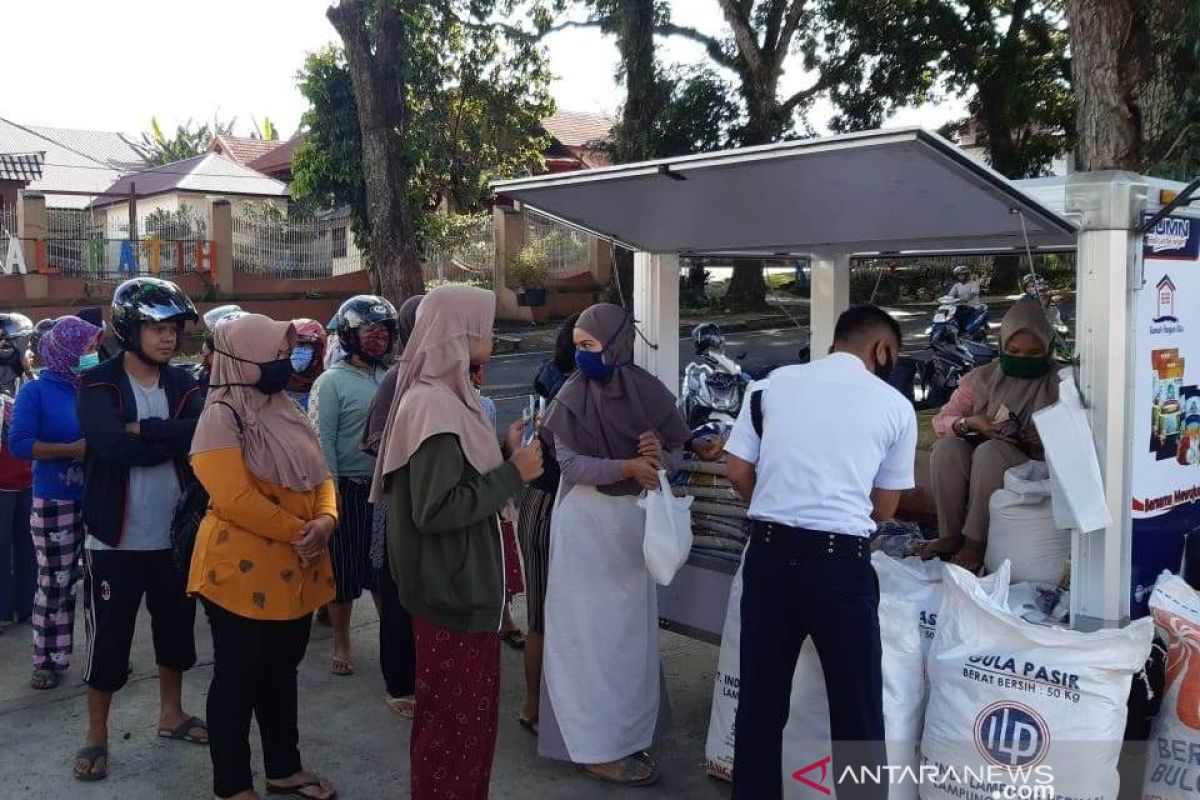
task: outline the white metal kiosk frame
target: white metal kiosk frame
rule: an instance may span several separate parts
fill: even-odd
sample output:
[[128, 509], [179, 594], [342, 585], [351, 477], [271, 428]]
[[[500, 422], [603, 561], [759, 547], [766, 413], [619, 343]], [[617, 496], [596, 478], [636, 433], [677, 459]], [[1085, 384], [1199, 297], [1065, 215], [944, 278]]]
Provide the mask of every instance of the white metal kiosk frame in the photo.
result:
[[636, 360], [674, 390], [678, 385], [678, 267], [680, 254], [738, 252], [803, 255], [811, 258], [812, 353], [827, 352], [837, 317], [848, 305], [851, 255], [965, 251], [1013, 251], [1078, 247], [1078, 299], [1079, 385], [1088, 405], [1114, 525], [1107, 530], [1073, 537], [1072, 618], [1077, 627], [1118, 624], [1128, 619], [1130, 606], [1129, 419], [1131, 328], [1135, 292], [1141, 288], [1139, 235], [1135, 231], [1144, 214], [1161, 208], [1155, 189], [1180, 187], [1125, 173], [1084, 173], [1067, 178], [1014, 183], [971, 159], [941, 137], [917, 128], [814, 139], [496, 183], [496, 193], [635, 251], [634, 312], [650, 344], [638, 342]]

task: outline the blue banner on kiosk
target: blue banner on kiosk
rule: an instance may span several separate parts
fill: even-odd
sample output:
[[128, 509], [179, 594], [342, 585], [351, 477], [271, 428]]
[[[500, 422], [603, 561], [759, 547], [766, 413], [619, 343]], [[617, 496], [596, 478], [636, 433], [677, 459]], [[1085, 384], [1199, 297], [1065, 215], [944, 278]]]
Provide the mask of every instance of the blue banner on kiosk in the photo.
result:
[[1200, 219], [1171, 216], [1161, 221], [1145, 238], [1143, 253], [1145, 285], [1137, 297], [1135, 318], [1134, 387], [1131, 422], [1131, 509], [1132, 520], [1131, 617], [1144, 616], [1155, 579], [1164, 570], [1179, 571], [1187, 534], [1200, 530]]

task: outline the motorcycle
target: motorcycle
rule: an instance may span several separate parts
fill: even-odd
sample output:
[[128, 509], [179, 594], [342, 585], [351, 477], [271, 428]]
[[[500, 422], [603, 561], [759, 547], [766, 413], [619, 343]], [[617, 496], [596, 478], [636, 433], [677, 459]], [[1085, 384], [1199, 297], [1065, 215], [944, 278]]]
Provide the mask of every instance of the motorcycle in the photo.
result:
[[986, 343], [960, 338], [955, 332], [932, 341], [927, 357], [921, 359], [902, 355], [888, 381], [920, 410], [937, 407], [945, 404], [957, 388], [963, 376], [975, 368], [985, 365], [998, 357], [998, 351]]
[[982, 304], [977, 306], [964, 306], [956, 303], [953, 297], [945, 296], [939, 299], [939, 305], [934, 314], [932, 324], [926, 331], [931, 343], [938, 341], [950, 341], [951, 337], [955, 339], [963, 338], [979, 342], [986, 342], [989, 333], [988, 320], [988, 307]]
[[[711, 423], [732, 427], [740, 411], [748, 386], [754, 381], [763, 379], [782, 363], [757, 364], [744, 363], [745, 354], [733, 359], [726, 353], [724, 337], [718, 325], [706, 323], [693, 328], [692, 336], [696, 358], [685, 367], [681, 383], [679, 406], [690, 429], [696, 430]], [[796, 361], [803, 364], [809, 360], [809, 347], [802, 347]]]

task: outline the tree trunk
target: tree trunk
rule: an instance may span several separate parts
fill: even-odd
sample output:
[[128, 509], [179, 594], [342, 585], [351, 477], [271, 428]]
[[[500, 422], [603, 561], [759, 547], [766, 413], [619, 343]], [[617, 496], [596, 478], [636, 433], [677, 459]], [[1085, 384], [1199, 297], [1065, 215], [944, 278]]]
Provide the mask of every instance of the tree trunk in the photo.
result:
[[342, 38], [356, 101], [362, 148], [362, 160], [369, 239], [366, 255], [374, 289], [396, 303], [424, 291], [421, 267], [407, 195], [411, 170], [404, 151], [403, 135], [407, 124], [406, 106], [407, 34], [399, 8], [390, 3], [380, 3], [369, 32], [363, 0], [342, 0], [326, 12], [329, 20]]
[[666, 99], [664, 89], [660, 84], [655, 60], [654, 37], [654, 0], [618, 0], [614, 22], [626, 85], [626, 97], [616, 143], [616, 161], [621, 162], [633, 162], [651, 159], [657, 156], [654, 145], [654, 124], [664, 107]]
[[1084, 171], [1114, 169], [1140, 170], [1142, 163], [1142, 148], [1134, 90], [1140, 68], [1132, 58], [1134, 29], [1140, 26], [1130, 0], [1068, 0], [1074, 84], [1079, 103], [1077, 115], [1079, 168]]
[[733, 263], [732, 275], [725, 299], [725, 304], [729, 309], [739, 311], [749, 311], [763, 309], [766, 305], [766, 286], [764, 276], [763, 260], [757, 259], [735, 259]]

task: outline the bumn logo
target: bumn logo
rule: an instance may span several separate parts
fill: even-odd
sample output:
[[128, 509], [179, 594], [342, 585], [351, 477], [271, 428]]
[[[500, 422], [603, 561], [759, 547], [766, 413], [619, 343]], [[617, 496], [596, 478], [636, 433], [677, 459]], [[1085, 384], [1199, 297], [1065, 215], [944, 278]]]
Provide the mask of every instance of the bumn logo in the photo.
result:
[[[826, 795], [831, 795], [831, 789], [823, 785], [829, 773], [830, 767], [831, 757], [826, 757], [799, 770], [792, 774], [792, 778]], [[808, 777], [808, 774], [816, 771], [820, 770], [820, 777], [815, 781]]]
[[975, 740], [978, 750], [988, 761], [1001, 766], [1032, 766], [1041, 762], [1047, 754], [1050, 742], [1048, 727], [1043, 719], [1032, 709], [1017, 702], [997, 702], [984, 708], [976, 718], [974, 729]]

